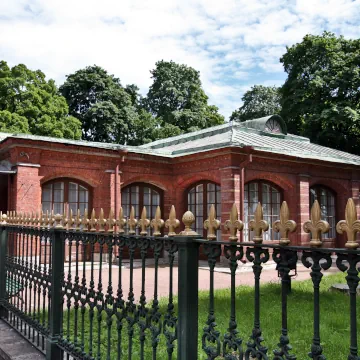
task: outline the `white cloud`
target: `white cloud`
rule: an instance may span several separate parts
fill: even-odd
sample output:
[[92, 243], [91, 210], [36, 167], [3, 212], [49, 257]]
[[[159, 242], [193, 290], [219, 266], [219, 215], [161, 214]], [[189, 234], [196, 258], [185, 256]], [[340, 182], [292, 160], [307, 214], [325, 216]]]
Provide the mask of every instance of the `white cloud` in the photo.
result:
[[149, 71], [159, 59], [172, 60], [190, 65], [201, 71], [202, 81], [212, 103], [220, 107], [222, 113], [227, 116], [240, 105], [242, 95], [252, 84], [270, 81], [279, 84], [284, 78], [279, 58], [285, 51], [285, 47], [299, 41], [308, 33], [320, 33], [325, 29], [353, 37], [359, 37], [360, 0], [251, 0], [154, 0], [150, 1], [140, 0], [1, 0], [0, 5], [0, 57], [12, 65], [22, 62], [30, 67], [43, 70], [47, 76], [55, 79], [59, 84], [63, 82], [66, 74], [88, 65], [98, 64], [121, 79], [123, 84], [136, 83], [145, 94], [151, 82]]

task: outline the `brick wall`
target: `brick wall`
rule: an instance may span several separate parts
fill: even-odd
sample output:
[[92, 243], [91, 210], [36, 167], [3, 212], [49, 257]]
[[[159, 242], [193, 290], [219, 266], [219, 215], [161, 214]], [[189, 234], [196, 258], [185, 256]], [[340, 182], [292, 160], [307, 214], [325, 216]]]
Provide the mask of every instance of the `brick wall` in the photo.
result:
[[[254, 180], [266, 180], [276, 185], [283, 191], [283, 197], [288, 203], [292, 219], [298, 222], [298, 230], [290, 239], [297, 244], [306, 244], [309, 240], [309, 235], [303, 232], [302, 225], [309, 217], [309, 187], [318, 184], [324, 185], [336, 192], [337, 220], [343, 219], [347, 197], [353, 197], [359, 209], [359, 187], [360, 175], [357, 169], [351, 169], [334, 164], [308, 164], [275, 155], [264, 156], [264, 154], [254, 152], [251, 162], [245, 164], [243, 180], [241, 166], [248, 157], [239, 149], [221, 149], [214, 151], [200, 153], [173, 159], [130, 153], [125, 156], [114, 151], [87, 149], [81, 147], [53, 144], [45, 149], [33, 148], [36, 144], [30, 143], [12, 147], [6, 154], [13, 164], [20, 163], [17, 167], [17, 174], [13, 176], [10, 182], [10, 210], [25, 211], [39, 211], [41, 204], [41, 185], [50, 180], [63, 177], [81, 180], [90, 186], [92, 196], [92, 205], [98, 213], [102, 207], [107, 215], [110, 208], [115, 208], [116, 201], [120, 207], [121, 199], [121, 188], [135, 182], [150, 183], [162, 189], [164, 196], [163, 218], [167, 219], [172, 203], [176, 206], [177, 216], [180, 220], [186, 210], [188, 189], [198, 182], [204, 180], [209, 180], [221, 185], [222, 212], [221, 217], [223, 222], [228, 219], [231, 206], [235, 201], [240, 211], [241, 195], [241, 184]], [[339, 237], [336, 244], [344, 244], [344, 237]], [[114, 173], [118, 168], [119, 174]]]

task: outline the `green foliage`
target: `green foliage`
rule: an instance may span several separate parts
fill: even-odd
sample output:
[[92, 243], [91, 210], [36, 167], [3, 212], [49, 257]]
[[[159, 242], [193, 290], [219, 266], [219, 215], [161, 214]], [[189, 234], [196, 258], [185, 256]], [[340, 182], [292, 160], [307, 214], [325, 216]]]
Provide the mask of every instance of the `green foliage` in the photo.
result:
[[15, 113], [12, 113], [6, 110], [2, 111], [0, 111], [0, 131], [2, 132], [19, 133], [29, 133], [29, 126], [28, 121], [26, 118]]
[[133, 85], [124, 90], [119, 79], [107, 73], [107, 71], [98, 66], [94, 65], [78, 70], [74, 74], [68, 75], [64, 84], [60, 87], [60, 91], [66, 99], [69, 105], [69, 110], [71, 115], [79, 118], [82, 124], [82, 135], [83, 139], [92, 141], [107, 142], [125, 143], [129, 137], [129, 132], [132, 127], [137, 117], [137, 111], [134, 105], [137, 100], [137, 87]]
[[156, 68], [151, 71], [153, 83], [150, 87], [145, 103], [152, 113], [163, 120], [163, 124], [170, 124], [176, 126], [183, 132], [188, 132], [190, 127], [206, 128], [207, 127], [220, 124], [224, 122], [224, 117], [218, 113], [217, 106], [208, 106], [208, 98], [203, 89], [200, 79], [200, 73], [194, 69], [185, 65], [181, 65], [174, 62], [160, 61], [156, 63]]
[[59, 137], [64, 137], [72, 139], [80, 139], [80, 122], [77, 120], [68, 116], [68, 106], [64, 97], [58, 94], [58, 90], [53, 80], [45, 80], [45, 74], [38, 70], [34, 72], [22, 64], [10, 68], [5, 61], [0, 61], [0, 97], [1, 127], [2, 131], [14, 132], [24, 132], [39, 135]]
[[244, 121], [258, 118], [279, 113], [281, 109], [280, 103], [280, 99], [279, 88], [274, 86], [270, 86], [254, 85], [251, 89], [245, 92], [242, 98], [243, 104], [239, 109], [234, 111], [230, 117], [230, 121]]
[[282, 116], [287, 120], [289, 132], [303, 135], [309, 137], [313, 142], [360, 155], [360, 66], [360, 39], [354, 40], [348, 40], [325, 31], [321, 36], [308, 35], [304, 37], [303, 41], [290, 47], [280, 60], [283, 64], [288, 77], [281, 90], [282, 100]]

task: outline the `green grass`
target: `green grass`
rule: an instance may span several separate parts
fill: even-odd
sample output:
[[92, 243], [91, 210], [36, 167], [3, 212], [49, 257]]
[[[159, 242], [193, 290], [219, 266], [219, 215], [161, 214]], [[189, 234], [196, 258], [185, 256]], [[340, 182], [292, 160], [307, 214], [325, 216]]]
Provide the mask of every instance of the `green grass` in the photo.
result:
[[[324, 353], [330, 360], [343, 360], [347, 358], [349, 345], [349, 297], [345, 295], [327, 291], [333, 283], [345, 282], [343, 273], [324, 277], [321, 284], [321, 336]], [[310, 280], [300, 282], [294, 281], [291, 294], [288, 300], [288, 321], [290, 342], [293, 347], [292, 353], [296, 355], [299, 360], [308, 359], [307, 354], [311, 346], [313, 330], [313, 307], [312, 284]], [[264, 343], [269, 349], [268, 354], [272, 354], [278, 343], [281, 329], [281, 312], [280, 285], [272, 283], [261, 286], [261, 326], [263, 330]], [[253, 318], [254, 300], [252, 287], [241, 286], [236, 289], [236, 297], [237, 319], [239, 334], [244, 340], [245, 347], [253, 326]], [[215, 297], [215, 312], [218, 331], [223, 335], [227, 331], [230, 307], [230, 289], [216, 290]], [[201, 291], [199, 295], [199, 359], [207, 359], [201, 348], [201, 334], [207, 318], [208, 298], [208, 292]], [[101, 349], [102, 359], [106, 359], [107, 335], [106, 316], [103, 315], [101, 325]], [[112, 359], [116, 359], [117, 339], [116, 322], [114, 318], [111, 335], [111, 347]], [[164, 337], [161, 334], [161, 340], [158, 346], [157, 359], [167, 359], [167, 355]], [[122, 336], [122, 359], [127, 359], [127, 345], [128, 339], [125, 321]], [[132, 360], [139, 359], [138, 327], [136, 327]], [[147, 330], [146, 349], [145, 359], [151, 359], [151, 333]], [[84, 335], [87, 350], [90, 331], [88, 317], [87, 312]], [[93, 344], [96, 356], [97, 336], [97, 322], [95, 313], [94, 321]], [[160, 302], [162, 314], [166, 311], [167, 299], [163, 298]], [[71, 311], [71, 329], [74, 324], [74, 311]], [[63, 327], [66, 331], [66, 322]], [[78, 337], [81, 338], [81, 330]], [[63, 319], [66, 321], [66, 314]]]

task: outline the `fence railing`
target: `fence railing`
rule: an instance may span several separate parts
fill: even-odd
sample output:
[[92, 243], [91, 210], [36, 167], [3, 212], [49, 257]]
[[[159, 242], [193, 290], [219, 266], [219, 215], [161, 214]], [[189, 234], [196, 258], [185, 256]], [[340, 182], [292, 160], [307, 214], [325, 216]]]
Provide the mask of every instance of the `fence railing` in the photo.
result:
[[[207, 239], [203, 239], [191, 229], [195, 217], [188, 211], [183, 216], [184, 231], [177, 233], [180, 223], [172, 206], [168, 220], [162, 221], [159, 208], [154, 220], [147, 219], [145, 208], [140, 219], [135, 219], [133, 208], [127, 225], [121, 210], [116, 220], [111, 211], [107, 220], [102, 210], [97, 218], [94, 210], [90, 216], [77, 214], [54, 215], [50, 214], [30, 215], [11, 212], [2, 216], [0, 243], [0, 317], [45, 353], [47, 359], [163, 359], [196, 360], [200, 356], [209, 359], [295, 359], [296, 348], [292, 349], [288, 332], [288, 320], [292, 315], [287, 308], [291, 282], [290, 271], [296, 270], [299, 259], [310, 272], [313, 285], [313, 331], [309, 330], [309, 358], [321, 360], [326, 359], [320, 337], [320, 284], [324, 272], [334, 264], [340, 270], [347, 273], [346, 280], [349, 287], [349, 353], [342, 356], [352, 360], [358, 359], [357, 333], [356, 294], [359, 279], [358, 266], [360, 259], [356, 234], [360, 228], [353, 199], [349, 199], [346, 209], [346, 219], [337, 223], [337, 232], [347, 234], [346, 249], [323, 249], [321, 235], [329, 230], [329, 224], [321, 219], [319, 204], [315, 202], [311, 210], [311, 218], [302, 226], [311, 236], [308, 247], [291, 246], [288, 234], [296, 230], [297, 224], [290, 219], [289, 209], [284, 201], [279, 219], [272, 227], [282, 235], [279, 243], [262, 244], [263, 234], [270, 227], [264, 219], [260, 203], [249, 225], [254, 234], [252, 242], [238, 242], [238, 233], [244, 228], [234, 205], [223, 227], [229, 235], [229, 241], [216, 241], [216, 233], [221, 225], [212, 206], [204, 226], [207, 231]], [[261, 278], [263, 266], [273, 259], [282, 282], [279, 291], [279, 310], [282, 316], [279, 325], [279, 341], [272, 353], [268, 350], [261, 325], [260, 301], [261, 295]], [[236, 316], [241, 312], [237, 302], [236, 276], [239, 263], [245, 259], [251, 263], [254, 276], [253, 301], [253, 328], [240, 335]], [[223, 334], [218, 330], [215, 285], [215, 270], [221, 254], [227, 259], [230, 273], [227, 329]], [[200, 246], [207, 260], [209, 271], [208, 309], [205, 323], [199, 323], [198, 267]], [[165, 281], [167, 288], [165, 297], [160, 298], [159, 289]], [[168, 229], [165, 236], [163, 231], [164, 225]], [[152, 226], [152, 236], [147, 235]], [[165, 258], [168, 265], [162, 265]]]

